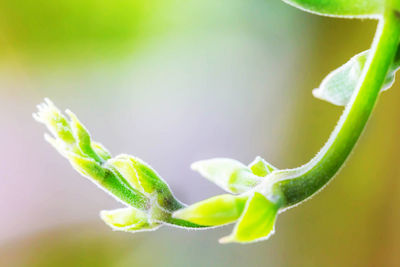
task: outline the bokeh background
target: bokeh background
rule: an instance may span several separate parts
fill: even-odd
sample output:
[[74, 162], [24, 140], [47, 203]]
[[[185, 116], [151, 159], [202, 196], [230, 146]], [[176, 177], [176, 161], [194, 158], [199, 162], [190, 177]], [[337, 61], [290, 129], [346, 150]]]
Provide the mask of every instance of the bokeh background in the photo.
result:
[[280, 168], [295, 167], [308, 161], [324, 143], [343, 109], [313, 98], [311, 92], [328, 72], [341, 65], [356, 53], [369, 48], [377, 22], [326, 18], [304, 13], [277, 0], [112, 0], [0, 0], [0, 266], [385, 266], [400, 266], [400, 166], [399, 162], [400, 96], [398, 83], [381, 97], [366, 131], [347, 164], [333, 182], [322, 192], [306, 203], [279, 216], [275, 234], [269, 241], [246, 245], [219, 245], [216, 239], [232, 231], [230, 226], [200, 233], [165, 227], [155, 232], [132, 234], [113, 232], [99, 220], [98, 212], [103, 209], [119, 208], [119, 204], [73, 170], [68, 163], [43, 140], [44, 127], [33, 121], [31, 114], [44, 97], [49, 97], [62, 109], [71, 108], [90, 129], [95, 140], [101, 141], [113, 154], [130, 153], [147, 161], [167, 180], [178, 198], [187, 203], [192, 203], [222, 192], [188, 168], [191, 162], [212, 157], [229, 157], [248, 163], [258, 155]]

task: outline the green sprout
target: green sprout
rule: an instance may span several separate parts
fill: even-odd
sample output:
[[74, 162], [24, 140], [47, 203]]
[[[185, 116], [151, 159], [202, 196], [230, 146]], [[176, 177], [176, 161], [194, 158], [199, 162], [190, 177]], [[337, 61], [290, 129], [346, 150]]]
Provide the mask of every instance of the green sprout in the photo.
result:
[[400, 66], [399, 40], [400, 36], [400, 0], [283, 0], [288, 3], [303, 10], [322, 15], [353, 18], [371, 18], [379, 20], [376, 34], [370, 49], [355, 56], [345, 64], [329, 74], [313, 92], [314, 96], [339, 106], [345, 106], [344, 111], [330, 137], [317, 155], [303, 166], [291, 169], [279, 170], [259, 157], [247, 165], [232, 159], [218, 158], [196, 162], [191, 168], [227, 192], [188, 206], [177, 200], [164, 180], [148, 164], [137, 158], [127, 155], [112, 156], [101, 144], [94, 142], [86, 129], [72, 112], [66, 110], [67, 118], [46, 98], [45, 103], [38, 106], [39, 110], [34, 116], [37, 121], [46, 125], [53, 136], [45, 135], [45, 139], [62, 155], [67, 158], [73, 167], [80, 173], [91, 180], [126, 206], [120, 209], [100, 212], [101, 218], [114, 230], [132, 232], [153, 230], [163, 225], [167, 225], [192, 229], [206, 229], [231, 223], [235, 223], [233, 231], [229, 236], [219, 239], [221, 243], [237, 242], [244, 243], [265, 240], [274, 233], [275, 223], [278, 214], [306, 200], [321, 190], [336, 174], [349, 156], [366, 125], [380, 92], [387, 89], [393, 84], [395, 72]]

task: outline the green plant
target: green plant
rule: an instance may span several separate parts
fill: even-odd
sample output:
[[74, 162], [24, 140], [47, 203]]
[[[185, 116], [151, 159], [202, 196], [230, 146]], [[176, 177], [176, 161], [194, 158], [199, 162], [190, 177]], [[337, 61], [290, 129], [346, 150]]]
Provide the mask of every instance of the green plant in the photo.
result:
[[154, 230], [163, 224], [188, 228], [208, 228], [236, 222], [232, 234], [221, 239], [221, 243], [234, 242], [246, 243], [266, 239], [273, 233], [276, 218], [279, 213], [302, 202], [322, 189], [336, 174], [350, 154], [363, 130], [373, 109], [380, 91], [388, 89], [394, 81], [394, 74], [400, 65], [400, 53], [398, 49], [400, 33], [400, 0], [329, 0], [283, 0], [302, 9], [318, 14], [343, 17], [366, 17], [380, 20], [371, 49], [355, 56], [351, 60], [328, 75], [313, 93], [317, 97], [337, 105], [345, 106], [344, 111], [329, 139], [317, 155], [303, 166], [294, 169], [278, 170], [258, 156], [251, 164], [246, 165], [232, 159], [218, 158], [194, 163], [191, 167], [209, 180], [215, 183], [229, 193], [221, 195], [187, 206], [176, 199], [167, 184], [148, 164], [137, 158], [127, 155], [112, 156], [101, 144], [94, 142], [86, 129], [72, 112], [67, 110], [68, 120], [48, 99], [39, 108], [39, 112], [33, 115], [36, 120], [45, 124], [54, 137], [44, 136], [63, 156], [67, 158], [76, 170], [127, 206], [126, 208], [101, 212], [101, 218], [114, 229], [130, 232]]

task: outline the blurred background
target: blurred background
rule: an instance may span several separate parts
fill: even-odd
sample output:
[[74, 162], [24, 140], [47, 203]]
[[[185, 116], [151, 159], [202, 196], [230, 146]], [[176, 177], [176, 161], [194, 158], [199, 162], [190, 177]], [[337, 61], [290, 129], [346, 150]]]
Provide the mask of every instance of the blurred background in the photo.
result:
[[275, 235], [267, 241], [248, 245], [219, 245], [216, 239], [232, 231], [230, 226], [203, 232], [193, 232], [165, 227], [155, 232], [132, 234], [111, 231], [98, 217], [99, 210], [118, 208], [120, 204], [75, 172], [66, 161], [43, 140], [44, 127], [33, 121], [31, 114], [44, 97], [49, 97], [62, 109], [69, 108], [75, 112], [90, 130], [94, 139], [103, 143], [113, 154], [128, 153], [139, 157], [150, 163], [168, 182], [178, 198], [188, 204], [223, 192], [190, 170], [189, 166], [193, 161], [215, 157], [230, 157], [249, 164], [258, 154], [279, 168], [297, 167], [310, 159], [326, 141], [343, 109], [313, 98], [311, 92], [327, 73], [370, 45], [376, 25], [375, 21], [334, 19], [311, 15], [286, 5], [282, 1], [250, 0], [112, 0], [0, 0], [0, 198], [0, 266], [385, 266], [400, 266], [400, 168], [398, 152], [400, 148], [400, 95], [398, 83], [381, 97], [366, 131], [351, 158], [338, 176], [324, 191], [302, 205], [279, 216]]

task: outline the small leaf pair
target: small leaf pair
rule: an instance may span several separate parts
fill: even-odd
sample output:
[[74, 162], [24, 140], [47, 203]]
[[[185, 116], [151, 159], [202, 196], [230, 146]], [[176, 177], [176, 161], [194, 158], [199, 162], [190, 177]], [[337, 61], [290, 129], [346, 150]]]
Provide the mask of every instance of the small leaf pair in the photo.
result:
[[257, 157], [248, 167], [235, 160], [222, 158], [200, 161], [193, 164], [192, 168], [198, 171], [206, 178], [219, 186], [226, 191], [239, 195], [224, 194], [207, 199], [180, 210], [174, 213], [173, 217], [181, 219], [198, 224], [209, 226], [218, 226], [231, 223], [237, 221], [236, 225], [231, 235], [220, 240], [221, 243], [236, 242], [243, 243], [257, 241], [267, 238], [273, 231], [274, 224], [280, 205], [280, 201], [272, 201], [255, 189], [261, 182], [268, 178], [268, 175], [276, 169], [261, 158]]
[[229, 242], [245, 243], [258, 241], [266, 239], [274, 232], [274, 225], [280, 206], [280, 202], [274, 202], [258, 192], [255, 191], [248, 194], [235, 196], [227, 194], [216, 196], [211, 198], [194, 204], [186, 208], [179, 210], [173, 214], [173, 217], [185, 220], [190, 222], [207, 226], [219, 226], [235, 222], [237, 222], [231, 235], [220, 239], [220, 243], [231, 243]]
[[232, 159], [224, 158], [216, 158], [208, 160], [204, 160], [196, 162], [191, 165], [192, 169], [200, 173], [204, 177], [210, 181], [213, 182], [227, 192], [236, 194], [245, 192], [253, 188], [263, 180], [262, 178], [266, 176], [276, 168], [258, 156], [249, 166], [247, 166], [240, 162]]

